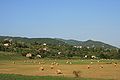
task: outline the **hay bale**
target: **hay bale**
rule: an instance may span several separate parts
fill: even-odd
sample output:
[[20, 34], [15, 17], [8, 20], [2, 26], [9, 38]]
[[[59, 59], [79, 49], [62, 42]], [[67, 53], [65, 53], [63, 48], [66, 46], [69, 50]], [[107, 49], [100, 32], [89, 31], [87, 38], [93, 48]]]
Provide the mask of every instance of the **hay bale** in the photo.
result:
[[98, 60], [97, 62], [99, 63], [101, 61]]
[[70, 61], [66, 61], [66, 64], [70, 63], [68, 62]]
[[114, 63], [114, 67], [118, 66], [117, 65], [117, 63]]
[[54, 65], [54, 63], [51, 63], [51, 65]]
[[40, 70], [43, 71], [44, 69], [44, 67], [40, 67]]
[[63, 74], [61, 70], [59, 69], [55, 72], [58, 74]]
[[37, 63], [40, 64], [41, 64], [41, 62]]
[[90, 63], [93, 64], [93, 62]]
[[11, 62], [14, 64], [15, 64], [15, 61]]
[[55, 66], [51, 65], [50, 68], [53, 69], [54, 67]]
[[100, 68], [103, 68], [103, 65], [100, 65]]
[[72, 64], [72, 62], [69, 63]]
[[90, 69], [90, 65], [88, 65], [87, 68]]
[[59, 63], [56, 63], [56, 65], [59, 65]]
[[53, 64], [56, 64], [56, 62], [53, 62]]

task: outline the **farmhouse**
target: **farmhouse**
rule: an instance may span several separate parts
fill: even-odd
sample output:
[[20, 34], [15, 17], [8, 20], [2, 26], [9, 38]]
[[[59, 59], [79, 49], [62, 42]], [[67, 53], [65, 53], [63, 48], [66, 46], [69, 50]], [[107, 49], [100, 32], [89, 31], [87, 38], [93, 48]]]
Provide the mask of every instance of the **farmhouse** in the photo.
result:
[[5, 43], [4, 46], [7, 47], [10, 45], [7, 43]]
[[89, 56], [85, 55], [84, 58], [87, 58]]
[[42, 44], [45, 46], [48, 44], [44, 43]]
[[92, 55], [91, 58], [93, 59], [98, 58], [96, 56]]
[[29, 57], [28, 58], [33, 56], [31, 55], [33, 54], [29, 53], [25, 55], [27, 56], [25, 57]]
[[41, 55], [37, 54], [39, 55], [36, 55], [36, 57], [41, 58]]

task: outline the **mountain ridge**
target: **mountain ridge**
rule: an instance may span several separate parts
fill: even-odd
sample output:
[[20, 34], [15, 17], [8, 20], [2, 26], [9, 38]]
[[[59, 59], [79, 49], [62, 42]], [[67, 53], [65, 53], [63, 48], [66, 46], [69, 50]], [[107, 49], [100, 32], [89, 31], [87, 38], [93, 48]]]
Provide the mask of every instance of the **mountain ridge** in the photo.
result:
[[32, 43], [35, 42], [42, 43], [55, 44], [66, 44], [74, 46], [78, 46], [89, 47], [98, 47], [111, 48], [117, 48], [117, 47], [103, 42], [99, 41], [90, 40], [84, 41], [80, 41], [72, 39], [67, 39], [69, 40], [58, 38], [32, 38], [22, 37], [18, 37], [4, 36], [0, 36], [0, 40], [4, 40], [4, 39], [8, 38], [19, 41]]
[[103, 42], [99, 41], [90, 40], [84, 41], [80, 41], [71, 39], [67, 40], [63, 39], [57, 39], [63, 41], [64, 41], [64, 42], [74, 46], [81, 46], [88, 47], [86, 46], [92, 47], [96, 47], [94, 46], [99, 47], [112, 48], [117, 48], [117, 47]]

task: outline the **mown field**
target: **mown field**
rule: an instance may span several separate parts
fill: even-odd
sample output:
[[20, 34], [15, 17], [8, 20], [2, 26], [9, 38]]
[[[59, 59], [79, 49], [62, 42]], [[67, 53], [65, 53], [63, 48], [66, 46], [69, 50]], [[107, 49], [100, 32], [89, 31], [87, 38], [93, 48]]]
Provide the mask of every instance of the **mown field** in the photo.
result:
[[[11, 55], [6, 57], [5, 55], [1, 55], [0, 58], [0, 80], [69, 80], [89, 80], [120, 80], [120, 61], [118, 60], [82, 60], [78, 59], [70, 60], [66, 59], [62, 60], [58, 59], [42, 59], [32, 60], [24, 58], [20, 57], [22, 58], [17, 57], [20, 55]], [[79, 76], [79, 78], [75, 78], [75, 74], [74, 76], [73, 71], [80, 71]], [[57, 74], [56, 72], [58, 69], [61, 70], [62, 74]], [[41, 67], [45, 68], [43, 69], [45, 70], [41, 70]], [[51, 68], [51, 64], [53, 68], [52, 70]], [[20, 74], [18, 75], [12, 75], [14, 74]], [[116, 63], [118, 64], [115, 64]]]

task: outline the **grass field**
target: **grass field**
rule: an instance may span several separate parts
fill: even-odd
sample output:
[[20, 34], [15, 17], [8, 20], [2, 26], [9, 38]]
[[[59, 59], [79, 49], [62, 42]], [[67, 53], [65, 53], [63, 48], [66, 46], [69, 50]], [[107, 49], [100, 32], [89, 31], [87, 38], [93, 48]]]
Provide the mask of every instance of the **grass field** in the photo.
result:
[[[0, 56], [1, 60], [0, 58], [0, 80], [15, 80], [17, 79], [15, 78], [20, 78], [16, 80], [68, 80], [68, 79], [71, 80], [90, 80], [110, 80], [108, 79], [116, 80], [120, 80], [120, 61], [118, 60], [82, 60], [78, 59], [74, 60], [68, 60], [50, 59], [43, 59], [31, 60], [24, 58], [19, 58], [17, 54], [17, 57], [16, 57], [12, 55], [8, 57], [10, 58], [8, 59], [4, 58]], [[80, 71], [80, 77], [82, 78], [73, 78], [76, 76], [73, 73], [73, 71]], [[56, 72], [58, 69], [62, 71], [63, 74], [57, 74]], [[42, 72], [41, 67], [45, 68], [44, 69]], [[51, 69], [51, 65], [53, 65], [53, 69]], [[88, 64], [90, 68], [88, 70]], [[13, 75], [14, 74], [20, 74], [18, 75]], [[20, 76], [22, 75], [27, 75], [25, 76]], [[117, 63], [116, 65], [113, 63]], [[8, 75], [8, 74], [12, 74], [12, 75]], [[9, 79], [12, 78], [14, 79]], [[5, 58], [5, 55], [4, 56]]]
[[[1, 60], [0, 63], [0, 73], [9, 74], [19, 74], [23, 75], [38, 76], [61, 76], [70, 77], [74, 77], [73, 72], [74, 71], [81, 71], [81, 77], [86, 78], [95, 78], [110, 79], [119, 80], [120, 78], [120, 65], [119, 61], [115, 60], [111, 61], [113, 62], [117, 62], [118, 63], [115, 68], [114, 64], [109, 60], [102, 60], [98, 62], [97, 60], [51, 60], [45, 59], [41, 59], [39, 60]], [[53, 65], [54, 67], [52, 70], [50, 67], [52, 62], [60, 63], [58, 64], [60, 65]], [[61, 70], [63, 74], [56, 74], [56, 70], [59, 69]], [[44, 69], [42, 72], [40, 68], [41, 66], [45, 68]], [[70, 64], [65, 62], [67, 62], [68, 61], [72, 63]], [[90, 67], [90, 69], [88, 69], [88, 64]], [[100, 68], [102, 64], [103, 68]]]
[[112, 80], [110, 79], [97, 79], [93, 78], [95, 79], [89, 78], [77, 78], [69, 77], [65, 77], [61, 76], [63, 77], [55, 76], [27, 76], [23, 75], [9, 74], [0, 74], [0, 80]]

